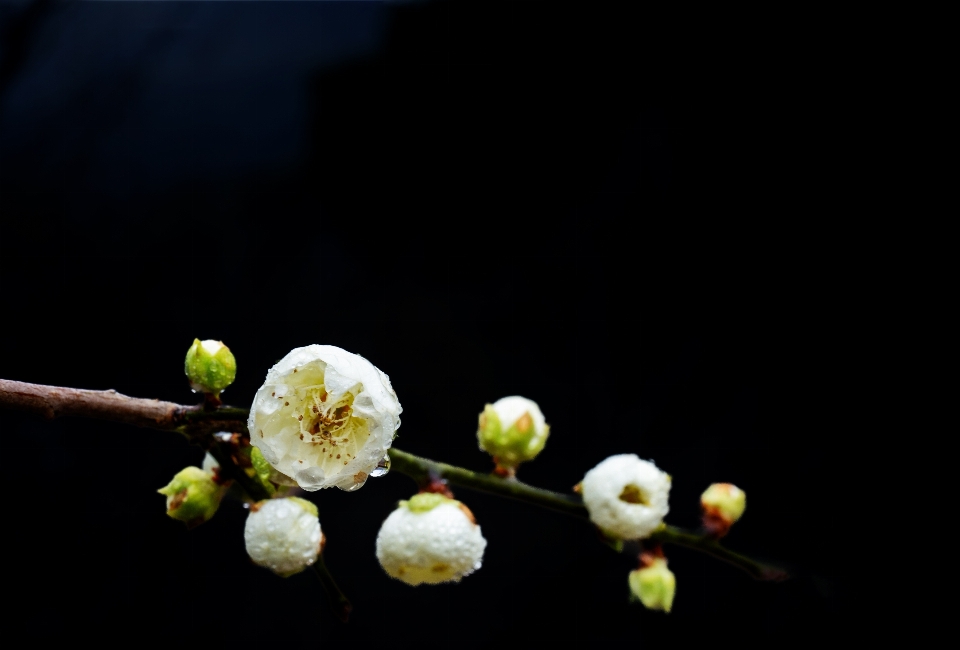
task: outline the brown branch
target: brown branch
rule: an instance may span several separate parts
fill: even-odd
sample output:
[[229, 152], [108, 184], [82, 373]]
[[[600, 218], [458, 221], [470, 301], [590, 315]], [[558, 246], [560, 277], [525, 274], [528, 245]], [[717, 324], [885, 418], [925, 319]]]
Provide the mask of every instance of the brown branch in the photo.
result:
[[139, 427], [178, 432], [193, 440], [217, 431], [246, 432], [247, 410], [225, 407], [215, 410], [205, 410], [203, 405], [185, 406], [165, 401], [129, 397], [112, 390], [99, 391], [40, 385], [0, 379], [0, 407], [29, 412], [48, 419], [70, 416], [101, 419], [128, 424]]

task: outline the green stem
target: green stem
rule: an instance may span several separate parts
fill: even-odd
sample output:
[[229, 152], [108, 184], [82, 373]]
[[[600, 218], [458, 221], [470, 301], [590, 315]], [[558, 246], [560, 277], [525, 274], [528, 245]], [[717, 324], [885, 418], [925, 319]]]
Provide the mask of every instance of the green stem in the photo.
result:
[[311, 568], [320, 581], [330, 600], [335, 613], [342, 622], [346, 623], [352, 610], [352, 606], [349, 600], [342, 592], [337, 585], [325, 564], [322, 552]]
[[[588, 519], [588, 512], [578, 495], [567, 495], [524, 484], [514, 479], [506, 479], [480, 473], [413, 455], [396, 448], [391, 448], [389, 454], [391, 461], [391, 469], [411, 477], [422, 487], [432, 479], [443, 479], [451, 484], [505, 497], [543, 507], [584, 519]], [[650, 537], [654, 541], [687, 547], [710, 555], [743, 570], [757, 580], [782, 580], [788, 576], [783, 570], [760, 563], [750, 558], [727, 549], [710, 536], [700, 535], [671, 526], [667, 526]]]
[[416, 456], [393, 447], [389, 451], [392, 469], [409, 476], [423, 486], [432, 478], [442, 478], [452, 484], [505, 497], [539, 506], [581, 518], [587, 518], [587, 512], [580, 499], [575, 495], [566, 495], [528, 485], [514, 479], [505, 479], [490, 475], [478, 473], [462, 468]]
[[653, 534], [650, 539], [662, 543], [673, 544], [702, 552], [745, 571], [755, 579], [763, 581], [781, 581], [789, 578], [788, 572], [780, 568], [764, 564], [728, 549], [711, 537], [690, 532], [671, 526], [667, 526], [663, 529]]

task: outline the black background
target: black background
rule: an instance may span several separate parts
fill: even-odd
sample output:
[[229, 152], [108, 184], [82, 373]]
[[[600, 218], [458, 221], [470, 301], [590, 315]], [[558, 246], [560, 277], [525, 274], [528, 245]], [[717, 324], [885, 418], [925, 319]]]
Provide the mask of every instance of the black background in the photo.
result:
[[827, 387], [845, 372], [831, 330], [843, 299], [830, 277], [831, 227], [818, 216], [835, 195], [844, 143], [835, 133], [844, 111], [838, 84], [817, 62], [817, 34], [800, 37], [778, 19], [755, 31], [736, 15], [699, 20], [520, 3], [492, 8], [465, 3], [13, 3], [4, 6], [0, 76], [0, 255], [4, 292], [0, 377], [190, 403], [181, 360], [194, 337], [222, 339], [239, 359], [238, 381], [223, 394], [228, 403], [246, 407], [270, 366], [294, 347], [325, 342], [361, 354], [390, 375], [404, 410], [398, 448], [482, 471], [490, 464], [475, 442], [476, 419], [484, 404], [515, 393], [537, 400], [553, 430], [545, 451], [519, 475], [534, 485], [566, 492], [608, 454], [637, 452], [674, 476], [669, 522], [695, 528], [699, 493], [712, 481], [731, 481], [748, 491], [748, 509], [727, 540], [731, 547], [790, 568], [796, 577], [782, 584], [760, 583], [712, 559], [678, 548], [666, 549], [679, 586], [669, 617], [628, 603], [626, 577], [636, 560], [610, 551], [582, 521], [466, 490], [456, 491], [475, 513], [489, 543], [482, 569], [456, 585], [409, 587], [384, 575], [372, 552], [379, 524], [415, 484], [395, 472], [352, 494], [331, 490], [313, 494], [328, 541], [326, 562], [355, 605], [350, 624], [338, 623], [310, 573], [281, 580], [245, 559], [241, 504], [226, 501], [214, 520], [190, 532], [165, 516], [159, 489], [183, 466], [201, 463], [202, 452], [175, 435], [87, 420], [46, 420], [0, 411], [9, 507], [7, 560], [20, 571], [18, 621], [37, 635], [281, 638], [385, 644], [590, 638], [654, 643], [734, 639], [765, 644], [789, 636], [825, 637], [846, 603], [833, 450], [842, 440]]

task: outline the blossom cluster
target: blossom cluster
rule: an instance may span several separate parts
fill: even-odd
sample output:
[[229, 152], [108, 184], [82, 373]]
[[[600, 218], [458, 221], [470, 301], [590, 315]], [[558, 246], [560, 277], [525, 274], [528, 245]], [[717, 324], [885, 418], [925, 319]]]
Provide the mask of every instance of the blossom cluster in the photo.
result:
[[[244, 534], [248, 554], [255, 563], [285, 578], [318, 563], [325, 541], [316, 504], [290, 495], [288, 485], [310, 492], [330, 487], [354, 492], [389, 465], [387, 455], [399, 426], [402, 409], [388, 376], [362, 357], [331, 345], [311, 345], [294, 349], [270, 369], [255, 397], [248, 418], [247, 476], [260, 484], [271, 498], [250, 504]], [[402, 502], [385, 518], [375, 542], [375, 554], [386, 574], [410, 585], [456, 582], [480, 568], [487, 543], [472, 512], [441, 483], [427, 485], [419, 493]], [[669, 513], [670, 475], [632, 453], [610, 456], [588, 471], [577, 486], [591, 522], [609, 538], [622, 541], [647, 540], [664, 528], [664, 517]], [[519, 465], [536, 457], [544, 447], [551, 430], [536, 402], [520, 396], [509, 396], [486, 405], [479, 417], [477, 437], [480, 448], [494, 457], [495, 475], [512, 481]], [[209, 455], [202, 468], [185, 468], [160, 492], [168, 497], [168, 515], [194, 525], [212, 517], [229, 483], [220, 480], [220, 469]], [[671, 611], [676, 583], [658, 543], [640, 553], [640, 568], [629, 574], [630, 593], [648, 608]], [[232, 380], [236, 365], [223, 365], [233, 358], [221, 342], [195, 341], [185, 366], [194, 388], [219, 393]], [[714, 484], [702, 495], [705, 529], [720, 538], [742, 514], [746, 503], [743, 492], [731, 484]]]

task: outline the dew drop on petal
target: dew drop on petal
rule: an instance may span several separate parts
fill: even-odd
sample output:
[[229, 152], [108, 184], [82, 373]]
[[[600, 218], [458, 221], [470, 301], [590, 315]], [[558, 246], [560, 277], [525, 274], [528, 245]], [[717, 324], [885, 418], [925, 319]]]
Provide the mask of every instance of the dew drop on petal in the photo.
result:
[[385, 475], [389, 472], [391, 463], [390, 459], [388, 454], [386, 454], [379, 462], [376, 468], [371, 471], [369, 475], [371, 477], [380, 477]]
[[357, 483], [355, 483], [350, 486], [346, 488], [344, 488], [345, 491], [352, 492], [357, 490], [363, 486], [364, 485], [366, 481], [364, 479], [364, 481]]

